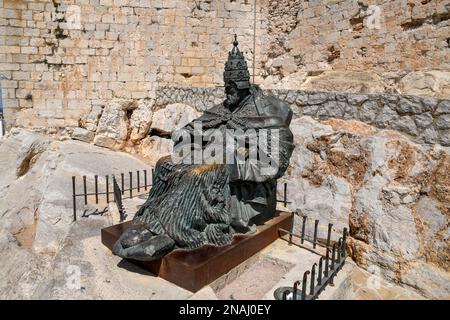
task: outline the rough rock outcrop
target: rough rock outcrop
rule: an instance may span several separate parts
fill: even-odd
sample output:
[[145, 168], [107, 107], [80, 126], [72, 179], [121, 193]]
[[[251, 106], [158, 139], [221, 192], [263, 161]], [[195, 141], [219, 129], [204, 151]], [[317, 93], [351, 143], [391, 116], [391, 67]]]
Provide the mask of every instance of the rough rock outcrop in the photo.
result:
[[160, 137], [157, 133], [151, 135], [151, 130], [170, 132], [185, 125], [200, 116], [201, 112], [183, 103], [176, 103], [165, 105], [157, 109], [153, 100], [139, 100], [114, 100], [106, 106], [93, 106], [91, 111], [85, 119], [80, 122], [81, 127], [75, 128], [72, 134], [72, 139], [95, 144], [95, 145], [108, 148], [114, 150], [121, 150], [132, 154], [136, 154], [146, 159], [153, 166], [160, 157], [172, 153], [173, 142], [169, 139]]
[[450, 71], [440, 70], [430, 70], [428, 71], [418, 71], [412, 72], [408, 74], [399, 81], [399, 90], [402, 94], [411, 95], [431, 96], [439, 98], [450, 98]]
[[[76, 141], [57, 141], [35, 133], [21, 129], [13, 129], [10, 133], [0, 139], [0, 166], [2, 170], [0, 177], [0, 249], [2, 256], [0, 267], [0, 296], [4, 298], [32, 298], [43, 284], [44, 279], [50, 276], [54, 258], [60, 250], [73, 224], [72, 197], [72, 176], [78, 176], [77, 190], [80, 194], [82, 187], [80, 176], [87, 175], [88, 192], [92, 192], [94, 174], [99, 175], [99, 190], [105, 190], [104, 175], [146, 169], [151, 170], [146, 164], [125, 153], [113, 151]], [[94, 211], [92, 206], [85, 206], [81, 197], [77, 200], [78, 210], [78, 218], [83, 220], [83, 210]], [[99, 220], [106, 225], [110, 222], [111, 216], [89, 216], [89, 219]]]
[[[358, 120], [381, 129], [392, 129], [406, 134], [415, 142], [422, 144], [440, 144], [444, 146], [450, 146], [450, 100], [428, 97], [387, 94], [372, 94], [325, 92], [278, 89], [266, 89], [264, 93], [273, 95], [289, 104], [295, 116], [310, 116], [316, 119], [338, 118]], [[224, 97], [223, 88], [195, 88], [165, 87], [160, 90], [157, 102], [160, 109], [168, 105], [176, 103], [184, 103], [200, 111], [212, 106], [219, 101], [223, 101]]]
[[284, 89], [299, 90], [307, 78], [307, 72], [298, 71], [298, 72], [293, 73], [283, 77], [279, 75], [270, 75], [264, 79], [264, 81], [261, 85], [261, 89]]
[[[164, 108], [154, 112], [151, 122], [150, 130], [171, 132], [184, 126], [200, 116], [201, 112], [196, 111], [195, 109], [185, 104], [179, 103], [169, 104]], [[143, 139], [142, 139], [136, 148], [131, 153], [136, 153], [142, 156], [150, 163], [153, 167], [160, 158], [171, 154], [173, 149], [173, 141], [167, 138], [163, 138], [156, 135], [152, 135]]]
[[[450, 286], [449, 260], [450, 256], [450, 229], [448, 225], [450, 216], [450, 151], [443, 147], [418, 145], [399, 133], [391, 130], [381, 130], [354, 120], [329, 119], [319, 122], [307, 116], [293, 119], [291, 126], [296, 146], [287, 176], [279, 182], [288, 182], [288, 199], [293, 202], [290, 209], [299, 209], [311, 219], [319, 219], [321, 224], [332, 223], [338, 235], [345, 226], [350, 228], [348, 247], [349, 253], [358, 264], [366, 269], [375, 266], [380, 267], [384, 278], [415, 288], [423, 295], [434, 298], [449, 298]], [[319, 229], [319, 238], [326, 238], [326, 230]], [[314, 223], [310, 222], [309, 234]], [[301, 225], [296, 225], [297, 232]]]
[[[368, 94], [379, 93], [383, 93], [387, 91], [387, 85], [382, 78], [374, 74], [361, 71], [322, 71], [315, 75], [301, 70], [291, 73], [273, 72], [265, 78], [261, 86], [264, 89], [281, 89], [330, 92], [361, 93]], [[279, 70], [284, 70], [281, 65]]]
[[352, 93], [381, 93], [385, 92], [385, 85], [382, 79], [373, 73], [371, 73], [360, 71], [326, 71], [316, 76], [308, 77], [300, 89], [304, 90], [313, 91], [349, 92]]

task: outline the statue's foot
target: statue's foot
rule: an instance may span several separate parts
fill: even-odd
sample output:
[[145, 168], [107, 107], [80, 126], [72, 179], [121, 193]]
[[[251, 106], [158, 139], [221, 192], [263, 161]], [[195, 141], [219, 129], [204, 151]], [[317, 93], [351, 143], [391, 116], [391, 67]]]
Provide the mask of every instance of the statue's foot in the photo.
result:
[[120, 241], [121, 244], [123, 248], [127, 248], [132, 247], [151, 238], [153, 235], [149, 230], [143, 227], [132, 227], [125, 231], [121, 236], [118, 241]]
[[231, 223], [232, 228], [238, 233], [254, 233], [257, 231], [257, 227], [256, 226], [251, 220], [249, 221], [245, 221], [241, 219], [234, 219]]
[[175, 245], [175, 241], [166, 235], [156, 235], [144, 241], [130, 247], [123, 247], [122, 243], [119, 239], [115, 244], [113, 248], [113, 254], [117, 255], [123, 258], [144, 261], [149, 261], [156, 260], [161, 258], [171, 251], [172, 251]]

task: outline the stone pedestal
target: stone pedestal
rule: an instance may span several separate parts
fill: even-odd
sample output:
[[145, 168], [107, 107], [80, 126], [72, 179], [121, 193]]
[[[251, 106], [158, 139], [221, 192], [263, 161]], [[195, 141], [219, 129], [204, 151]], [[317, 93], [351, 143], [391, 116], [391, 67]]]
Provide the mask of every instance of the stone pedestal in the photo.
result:
[[[258, 226], [256, 234], [241, 234], [234, 236], [233, 241], [230, 245], [219, 247], [211, 245], [207, 245], [193, 250], [181, 249], [176, 249], [161, 259], [149, 262], [130, 260], [130, 262], [134, 263], [160, 277], [190, 291], [195, 292], [209, 284], [261, 250], [274, 241], [279, 237], [279, 228], [290, 230], [292, 223], [291, 213], [283, 212], [277, 212], [276, 216], [262, 225]], [[131, 221], [105, 228], [101, 230], [101, 235], [102, 243], [110, 249], [125, 230], [130, 227]]]

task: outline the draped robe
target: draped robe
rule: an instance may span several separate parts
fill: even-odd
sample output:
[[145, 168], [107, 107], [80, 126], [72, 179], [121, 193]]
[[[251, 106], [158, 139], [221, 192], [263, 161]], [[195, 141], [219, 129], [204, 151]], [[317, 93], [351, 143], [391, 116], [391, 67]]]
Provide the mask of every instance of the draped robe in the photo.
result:
[[[174, 163], [170, 156], [161, 158], [156, 164], [151, 191], [147, 200], [134, 216], [132, 225], [144, 227], [154, 235], [166, 235], [175, 241], [175, 247], [188, 248], [195, 248], [205, 244], [224, 245], [231, 243], [233, 234], [237, 232], [242, 233], [255, 230], [254, 224], [268, 219], [275, 214], [276, 200], [276, 179], [282, 176], [287, 168], [293, 149], [293, 138], [289, 128], [292, 112], [286, 104], [275, 98], [265, 95], [256, 87], [251, 86], [251, 94], [244, 99], [235, 110], [231, 111], [222, 103], [206, 111], [196, 121], [201, 121], [203, 129], [243, 129], [265, 130], [278, 129], [279, 135], [279, 157], [276, 170], [270, 174], [262, 173], [260, 163], [239, 163], [229, 164], [225, 163], [205, 164]], [[194, 136], [194, 121], [182, 128], [190, 134]], [[205, 149], [211, 143], [201, 146]]]

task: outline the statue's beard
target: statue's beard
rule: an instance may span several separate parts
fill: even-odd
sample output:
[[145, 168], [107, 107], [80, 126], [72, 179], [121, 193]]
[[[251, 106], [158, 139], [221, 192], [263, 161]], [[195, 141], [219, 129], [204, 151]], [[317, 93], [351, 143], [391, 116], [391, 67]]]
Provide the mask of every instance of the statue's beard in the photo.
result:
[[227, 95], [227, 97], [225, 101], [224, 102], [224, 106], [229, 109], [233, 109], [237, 107], [240, 101], [239, 96], [237, 95]]

